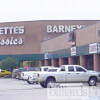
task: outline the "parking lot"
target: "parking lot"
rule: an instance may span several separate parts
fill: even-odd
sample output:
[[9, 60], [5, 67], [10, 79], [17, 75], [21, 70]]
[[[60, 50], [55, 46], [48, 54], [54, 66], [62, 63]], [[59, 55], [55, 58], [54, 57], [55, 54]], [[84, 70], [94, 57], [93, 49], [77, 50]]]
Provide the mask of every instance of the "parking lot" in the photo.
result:
[[21, 99], [26, 100], [46, 100], [46, 93], [45, 89], [43, 89], [38, 85], [31, 85], [27, 84], [27, 82], [21, 80], [11, 79], [0, 79], [0, 100], [23, 100]]
[[[43, 88], [39, 85], [34, 85], [32, 84], [30, 85], [25, 81], [14, 79], [10, 79], [12, 78], [5, 79], [1, 78], [0, 81], [0, 100], [50, 100], [50, 98], [48, 98], [47, 93], [47, 89], [45, 88]], [[84, 98], [78, 100], [100, 100], [100, 98], [96, 96], [97, 97], [93, 96], [92, 98], [89, 97], [88, 99], [84, 99]], [[77, 85], [75, 84], [70, 85], [75, 89], [75, 88], [80, 87], [77, 83]], [[95, 88], [99, 90], [96, 91], [94, 92], [99, 92], [98, 95], [100, 92], [100, 84], [97, 84], [99, 85]], [[61, 100], [63, 99], [56, 98], [56, 99]], [[68, 100], [67, 97], [66, 100]], [[75, 98], [71, 99], [74, 100], [74, 99]], [[71, 90], [70, 86], [69, 87]], [[69, 85], [68, 83], [67, 85]], [[54, 98], [53, 100], [55, 100]]]

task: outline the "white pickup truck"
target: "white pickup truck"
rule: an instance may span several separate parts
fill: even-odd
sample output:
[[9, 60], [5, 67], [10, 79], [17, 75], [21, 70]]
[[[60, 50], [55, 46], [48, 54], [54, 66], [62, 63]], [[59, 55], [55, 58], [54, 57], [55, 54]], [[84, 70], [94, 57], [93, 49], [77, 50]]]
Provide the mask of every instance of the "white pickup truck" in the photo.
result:
[[42, 71], [40, 72], [45, 72], [49, 69], [48, 68], [54, 67], [52, 66], [42, 66], [40, 67], [36, 67], [34, 71], [30, 71], [24, 72], [21, 73], [21, 79], [26, 80], [29, 84], [36, 83], [37, 83], [37, 79], [33, 77], [33, 74], [38, 74], [36, 73]]
[[55, 83], [66, 83], [70, 82], [68, 83], [75, 82], [86, 82], [90, 85], [88, 86], [96, 86], [97, 81], [100, 81], [100, 72], [93, 71], [89, 71], [83, 67], [79, 65], [63, 65], [58, 69], [54, 70], [50, 72], [41, 72], [37, 73], [38, 78], [38, 82], [39, 81], [41, 86], [45, 88], [49, 86], [50, 87], [49, 85], [52, 83], [52, 84]]

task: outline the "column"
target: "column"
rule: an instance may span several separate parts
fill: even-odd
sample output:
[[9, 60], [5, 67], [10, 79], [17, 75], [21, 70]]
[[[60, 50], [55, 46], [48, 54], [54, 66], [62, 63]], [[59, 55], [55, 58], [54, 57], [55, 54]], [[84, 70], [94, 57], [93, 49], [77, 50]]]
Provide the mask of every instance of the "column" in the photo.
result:
[[41, 60], [39, 65], [42, 66], [44, 66], [44, 60]]
[[83, 67], [87, 68], [87, 57], [85, 56], [80, 56], [80, 65]]
[[52, 66], [56, 66], [56, 60], [55, 59], [51, 59], [51, 64]]
[[51, 60], [47, 59], [44, 60], [44, 65], [47, 66], [51, 66]]
[[52, 59], [51, 61], [51, 65], [57, 67], [59, 67], [59, 59]]
[[96, 71], [100, 71], [100, 54], [94, 54], [94, 61], [93, 59], [94, 63], [94, 70]]
[[68, 57], [68, 63], [69, 65], [73, 65], [74, 63], [74, 58], [72, 57]]
[[59, 58], [59, 66], [60, 66], [65, 64], [64, 59], [65, 58]]

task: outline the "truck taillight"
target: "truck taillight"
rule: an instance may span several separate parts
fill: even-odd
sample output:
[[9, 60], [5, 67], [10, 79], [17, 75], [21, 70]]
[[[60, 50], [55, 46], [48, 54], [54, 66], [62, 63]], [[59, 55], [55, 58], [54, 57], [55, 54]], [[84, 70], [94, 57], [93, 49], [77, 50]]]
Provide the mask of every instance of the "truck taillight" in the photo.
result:
[[39, 73], [38, 72], [37, 77], [39, 77]]

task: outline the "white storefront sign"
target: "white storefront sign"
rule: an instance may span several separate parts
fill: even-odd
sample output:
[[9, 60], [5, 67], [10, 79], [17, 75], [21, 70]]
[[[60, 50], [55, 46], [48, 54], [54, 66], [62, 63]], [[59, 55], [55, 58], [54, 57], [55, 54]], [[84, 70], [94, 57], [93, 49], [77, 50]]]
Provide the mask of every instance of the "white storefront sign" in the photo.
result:
[[[20, 36], [24, 34], [24, 26], [16, 26], [16, 27], [13, 27], [13, 26], [12, 27], [0, 27], [0, 36], [6, 36], [7, 37], [7, 35], [9, 35], [9, 37], [8, 38], [2, 38], [0, 39], [0, 45], [4, 46], [3, 45], [22, 45], [23, 44], [23, 38]], [[17, 38], [15, 36], [17, 36]], [[18, 36], [17, 36], [18, 35]], [[11, 37], [10, 37], [11, 36]], [[19, 37], [18, 37], [19, 36]]]
[[89, 52], [90, 54], [95, 53], [97, 53], [97, 43], [92, 43], [94, 44], [89, 44]]
[[65, 33], [73, 31], [73, 30], [78, 29], [85, 27], [85, 25], [52, 25], [54, 26], [50, 25], [47, 25], [47, 33]]
[[100, 51], [100, 43], [98, 43], [98, 54]]
[[0, 41], [0, 45], [14, 45], [23, 44], [23, 39], [21, 37], [17, 38], [11, 37], [12, 38], [2, 39]]
[[0, 27], [0, 35], [4, 35], [5, 33], [5, 35], [10, 34], [23, 34], [24, 32], [24, 26], [18, 26], [20, 27], [17, 26], [15, 27]]
[[71, 56], [77, 55], [76, 54], [76, 47], [72, 47], [71, 50]]
[[48, 59], [48, 53], [45, 53], [44, 55], [44, 59]]

